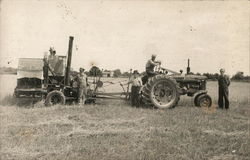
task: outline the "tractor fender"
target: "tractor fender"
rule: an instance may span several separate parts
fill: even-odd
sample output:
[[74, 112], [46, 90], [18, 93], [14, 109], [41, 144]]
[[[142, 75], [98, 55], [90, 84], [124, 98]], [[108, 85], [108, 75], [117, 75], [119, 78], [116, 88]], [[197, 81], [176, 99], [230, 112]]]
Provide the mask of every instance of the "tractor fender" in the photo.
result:
[[207, 91], [205, 90], [201, 90], [197, 92], [194, 94], [194, 97], [198, 97], [196, 96], [203, 94], [207, 94]]

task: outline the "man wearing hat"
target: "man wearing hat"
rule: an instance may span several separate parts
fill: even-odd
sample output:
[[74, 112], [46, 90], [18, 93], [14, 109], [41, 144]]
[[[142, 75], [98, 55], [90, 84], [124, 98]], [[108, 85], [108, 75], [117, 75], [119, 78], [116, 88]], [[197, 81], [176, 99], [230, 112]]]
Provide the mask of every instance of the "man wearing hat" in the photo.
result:
[[50, 54], [51, 56], [55, 50], [54, 47], [51, 46], [49, 50]]
[[155, 61], [156, 57], [156, 55], [154, 54], [152, 54], [151, 59], [148, 60], [146, 64], [146, 72], [149, 77], [151, 77], [155, 75], [157, 74], [154, 72], [155, 65], [156, 66], [161, 64], [161, 61]]
[[140, 105], [140, 94], [141, 82], [139, 76], [139, 72], [136, 70], [134, 70], [132, 79], [131, 80], [129, 83], [132, 83], [131, 92], [131, 105], [134, 106], [139, 107]]
[[80, 104], [84, 104], [85, 100], [86, 100], [87, 90], [87, 77], [85, 73], [84, 72], [84, 68], [80, 68], [79, 71], [79, 73], [76, 78], [78, 87], [78, 103]]
[[54, 47], [50, 47], [49, 52], [50, 52], [49, 59], [53, 59], [54, 58], [56, 54], [56, 49], [55, 51]]
[[229, 96], [229, 91], [228, 86], [229, 88], [230, 82], [229, 78], [226, 74], [225, 76], [225, 69], [220, 69], [220, 74], [218, 78], [219, 94], [218, 102], [219, 108], [223, 109], [224, 107], [224, 102], [225, 104], [225, 109], [229, 109], [229, 99], [228, 94]]

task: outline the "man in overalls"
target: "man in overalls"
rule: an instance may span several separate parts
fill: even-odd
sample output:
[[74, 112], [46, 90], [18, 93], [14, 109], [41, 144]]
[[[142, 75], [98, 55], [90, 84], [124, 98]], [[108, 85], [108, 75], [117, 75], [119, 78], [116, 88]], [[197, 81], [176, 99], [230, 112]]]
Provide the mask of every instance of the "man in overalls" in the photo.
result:
[[79, 69], [79, 75], [78, 73], [76, 80], [77, 78], [78, 92], [78, 104], [84, 104], [85, 100], [86, 100], [87, 90], [87, 77], [85, 73], [84, 74], [84, 69], [82, 68]]
[[224, 101], [225, 103], [225, 109], [229, 109], [229, 91], [228, 86], [229, 88], [230, 82], [229, 78], [226, 74], [225, 76], [225, 69], [220, 69], [220, 74], [218, 78], [219, 94], [218, 102], [219, 108], [223, 109], [224, 107]]
[[130, 82], [128, 83], [132, 83], [131, 92], [131, 105], [134, 106], [139, 107], [140, 105], [140, 95], [141, 81], [139, 77], [139, 74], [137, 70], [136, 69], [133, 73], [133, 76]]

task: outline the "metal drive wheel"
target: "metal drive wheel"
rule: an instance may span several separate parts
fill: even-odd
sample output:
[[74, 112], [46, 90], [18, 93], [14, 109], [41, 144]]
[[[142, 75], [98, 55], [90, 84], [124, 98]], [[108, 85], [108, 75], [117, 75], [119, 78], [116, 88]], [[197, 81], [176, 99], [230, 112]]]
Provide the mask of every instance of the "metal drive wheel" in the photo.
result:
[[63, 93], [59, 91], [55, 90], [50, 92], [49, 92], [45, 100], [45, 105], [48, 106], [59, 104], [63, 105], [64, 103], [65, 105], [65, 97]]
[[212, 103], [212, 101], [211, 97], [207, 94], [200, 94], [202, 95], [197, 95], [199, 96], [195, 97], [195, 105], [201, 107], [211, 107]]
[[178, 104], [179, 98], [179, 94], [177, 88], [177, 84], [175, 80], [170, 77], [166, 76], [168, 75], [157, 75], [148, 80], [147, 84], [143, 87], [142, 91], [142, 95], [143, 101], [147, 103], [147, 104], [151, 104], [159, 108], [171, 108]]

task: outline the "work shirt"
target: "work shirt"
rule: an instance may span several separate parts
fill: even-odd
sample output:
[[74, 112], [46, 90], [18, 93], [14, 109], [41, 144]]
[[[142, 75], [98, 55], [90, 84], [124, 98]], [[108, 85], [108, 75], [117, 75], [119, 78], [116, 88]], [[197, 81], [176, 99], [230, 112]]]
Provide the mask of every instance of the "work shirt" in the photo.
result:
[[230, 81], [228, 76], [226, 75], [219, 75], [218, 80], [218, 82], [219, 88], [224, 89], [228, 89], [229, 84], [230, 86]]
[[132, 87], [133, 86], [141, 86], [142, 82], [141, 84], [141, 81], [139, 77], [135, 78], [133, 77], [131, 80]]
[[158, 64], [156, 63], [151, 59], [147, 61], [146, 66], [146, 71], [154, 71], [154, 67]]
[[87, 78], [86, 74], [82, 73], [80, 73], [77, 75], [77, 79], [76, 77], [77, 81], [78, 87], [86, 87], [87, 85]]

